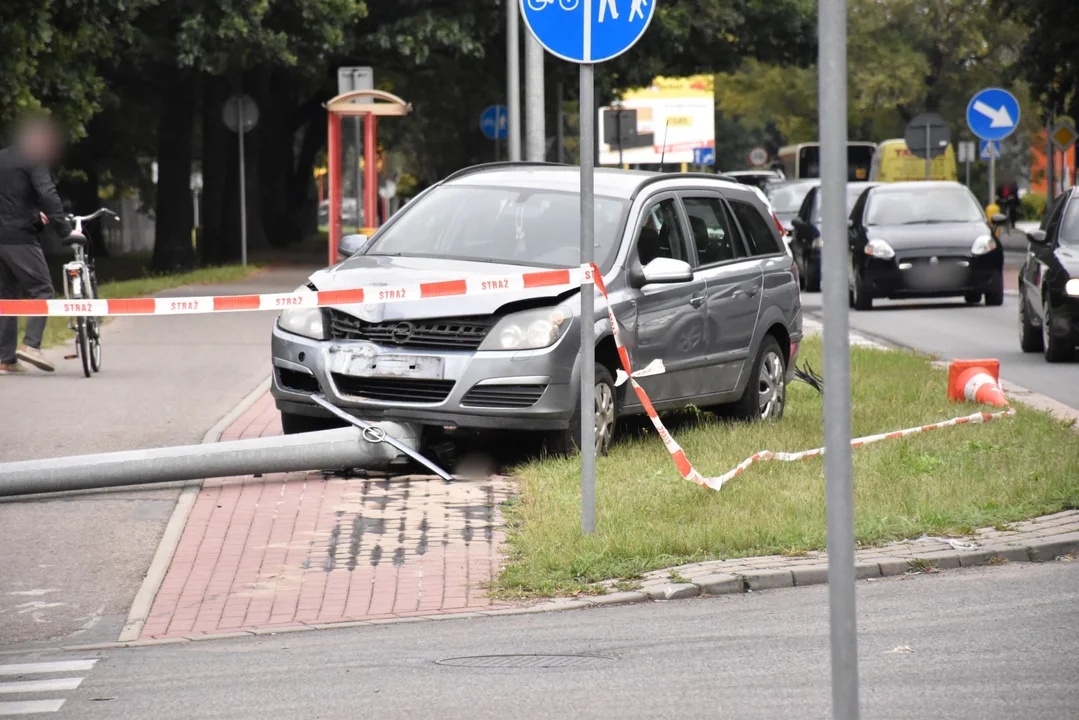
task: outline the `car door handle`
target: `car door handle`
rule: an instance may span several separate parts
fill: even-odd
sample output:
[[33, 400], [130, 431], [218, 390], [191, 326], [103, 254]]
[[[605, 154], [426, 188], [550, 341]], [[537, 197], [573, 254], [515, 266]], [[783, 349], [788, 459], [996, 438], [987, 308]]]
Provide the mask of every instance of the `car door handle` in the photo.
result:
[[695, 308], [700, 308], [704, 304], [705, 300], [705, 296], [701, 293], [697, 293], [691, 296], [690, 301], [691, 306]]

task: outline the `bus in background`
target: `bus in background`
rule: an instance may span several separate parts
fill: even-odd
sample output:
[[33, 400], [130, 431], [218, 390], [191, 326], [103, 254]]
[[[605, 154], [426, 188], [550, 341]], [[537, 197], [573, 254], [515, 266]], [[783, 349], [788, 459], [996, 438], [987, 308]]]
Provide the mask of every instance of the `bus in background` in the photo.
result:
[[[926, 180], [925, 159], [914, 156], [908, 149], [904, 138], [881, 141], [874, 154], [869, 179], [875, 182], [898, 182]], [[931, 180], [946, 181], [957, 181], [957, 166], [954, 148], [950, 143], [945, 153], [931, 161], [930, 168]]]
[[[788, 146], [781, 148], [778, 155], [787, 179], [820, 179], [820, 142], [812, 142]], [[848, 143], [848, 181], [864, 181], [868, 180], [876, 143], [854, 141]]]

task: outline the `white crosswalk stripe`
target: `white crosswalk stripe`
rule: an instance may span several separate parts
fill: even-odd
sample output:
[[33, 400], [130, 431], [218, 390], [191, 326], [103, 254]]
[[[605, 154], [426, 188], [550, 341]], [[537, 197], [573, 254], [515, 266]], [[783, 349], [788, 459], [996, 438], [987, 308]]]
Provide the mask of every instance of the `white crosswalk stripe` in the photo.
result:
[[[8, 717], [57, 712], [66, 703], [66, 698], [54, 698], [38, 699], [42, 693], [53, 694], [77, 689], [85, 678], [71, 674], [90, 672], [96, 663], [96, 659], [60, 661], [0, 665], [0, 697], [23, 696], [19, 698], [0, 701], [0, 717]], [[61, 677], [43, 678], [39, 676], [53, 674]]]

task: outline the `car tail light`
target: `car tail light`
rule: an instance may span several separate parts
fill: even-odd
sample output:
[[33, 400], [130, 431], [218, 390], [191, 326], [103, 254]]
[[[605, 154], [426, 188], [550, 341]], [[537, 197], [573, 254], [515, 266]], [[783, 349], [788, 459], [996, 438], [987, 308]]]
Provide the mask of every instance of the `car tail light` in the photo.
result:
[[781, 238], [787, 234], [787, 233], [778, 217], [774, 211], [771, 213], [773, 219], [776, 226], [779, 231]]

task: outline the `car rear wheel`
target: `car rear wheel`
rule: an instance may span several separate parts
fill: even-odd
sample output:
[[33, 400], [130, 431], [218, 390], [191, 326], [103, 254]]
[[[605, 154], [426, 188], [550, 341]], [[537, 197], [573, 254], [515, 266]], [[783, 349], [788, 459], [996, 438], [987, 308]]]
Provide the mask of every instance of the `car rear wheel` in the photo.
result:
[[767, 420], [777, 420], [782, 418], [786, 397], [786, 357], [776, 339], [769, 334], [763, 341], [753, 364], [746, 387], [741, 398], [730, 409], [730, 414], [733, 418], [746, 421]]
[[[595, 444], [597, 457], [607, 455], [614, 441], [618, 414], [618, 396], [613, 377], [610, 372], [604, 365], [597, 363], [595, 369], [594, 397], [595, 401]], [[546, 436], [544, 446], [549, 455], [566, 455], [578, 451], [581, 435], [581, 403], [578, 397], [569, 428], [563, 430], [553, 431]]]
[[821, 269], [819, 264], [814, 264], [807, 261], [806, 266], [806, 272], [805, 279], [806, 291], [811, 292], [820, 292], [821, 288]]
[[873, 296], [867, 292], [862, 271], [856, 269], [854, 272], [854, 286], [852, 303], [855, 310], [866, 311], [873, 309]]
[[988, 306], [1001, 306], [1004, 301], [1004, 290], [1003, 273], [998, 273], [993, 284], [993, 288], [985, 293], [985, 304]]
[[1029, 353], [1040, 352], [1044, 351], [1044, 346], [1042, 333], [1042, 329], [1032, 324], [1026, 299], [1022, 295], [1022, 289], [1021, 294], [1018, 304], [1018, 311], [1020, 346], [1023, 352]]
[[1069, 362], [1075, 359], [1075, 339], [1072, 335], [1062, 338], [1054, 335], [1052, 331], [1053, 319], [1053, 312], [1051, 303], [1046, 299], [1044, 306], [1042, 332], [1045, 360], [1052, 363]]
[[291, 413], [281, 412], [282, 431], [286, 435], [299, 434], [337, 428], [346, 426], [340, 420], [302, 415]]

